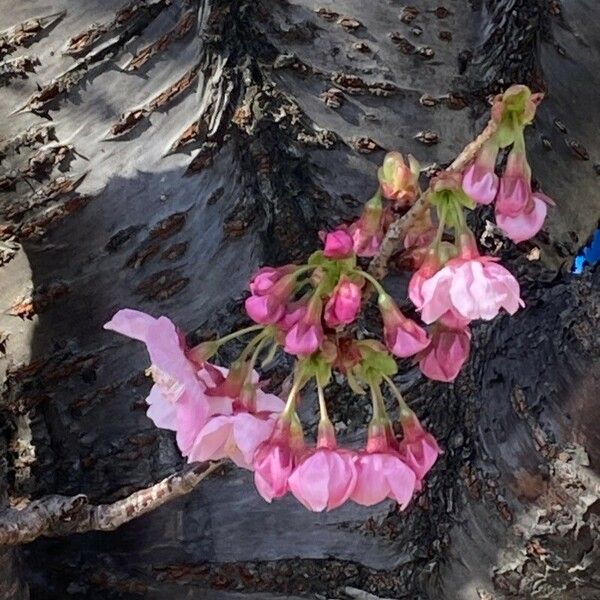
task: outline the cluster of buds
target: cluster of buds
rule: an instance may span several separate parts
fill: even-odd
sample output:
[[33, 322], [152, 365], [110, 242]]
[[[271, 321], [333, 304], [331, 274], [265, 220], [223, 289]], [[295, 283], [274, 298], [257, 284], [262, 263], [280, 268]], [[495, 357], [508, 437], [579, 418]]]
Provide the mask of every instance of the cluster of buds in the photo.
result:
[[[517, 280], [493, 257], [481, 255], [465, 214], [479, 203], [496, 202], [497, 223], [516, 241], [529, 237], [540, 229], [549, 199], [531, 192], [530, 171], [525, 158], [523, 129], [533, 118], [538, 99], [522, 86], [515, 86], [495, 100], [492, 112], [496, 125], [494, 136], [486, 142], [465, 173], [447, 170], [435, 176], [423, 193], [419, 187], [419, 163], [396, 152], [387, 155], [378, 173], [379, 187], [356, 222], [322, 235], [323, 248], [313, 253], [305, 264], [261, 268], [251, 279], [245, 309], [253, 325], [189, 349], [183, 336], [167, 317], [155, 318], [131, 309], [120, 310], [105, 327], [146, 343], [151, 362], [148, 373], [155, 382], [147, 399], [149, 416], [157, 426], [175, 431], [179, 450], [191, 462], [229, 458], [238, 466], [253, 471], [257, 491], [269, 502], [290, 492], [311, 511], [331, 510], [350, 500], [367, 507], [391, 497], [404, 509], [441, 452], [438, 445], [409, 408], [391, 379], [398, 369], [396, 358], [413, 359], [426, 377], [442, 382], [454, 381], [468, 357], [471, 345], [471, 322], [493, 319], [503, 310], [512, 315], [523, 305]], [[377, 279], [361, 267], [360, 257], [376, 256], [394, 213], [409, 209], [420, 197], [426, 208], [406, 234], [405, 247], [416, 263], [407, 294], [414, 307], [413, 319], [407, 315]], [[325, 392], [334, 371], [341, 373], [356, 396], [370, 395], [373, 412], [364, 449], [339, 448], [326, 406]], [[264, 391], [256, 366], [267, 366], [280, 350], [295, 357], [292, 388], [286, 400]], [[307, 444], [297, 409], [303, 394], [313, 386], [319, 401], [320, 420], [315, 445]], [[362, 338], [356, 323], [374, 289], [383, 327], [382, 341]], [[210, 362], [224, 343], [251, 335], [239, 357], [226, 369]], [[400, 426], [395, 428], [383, 402], [383, 388], [387, 386], [398, 401]], [[494, 170], [499, 149], [512, 146], [505, 172], [500, 180]]]

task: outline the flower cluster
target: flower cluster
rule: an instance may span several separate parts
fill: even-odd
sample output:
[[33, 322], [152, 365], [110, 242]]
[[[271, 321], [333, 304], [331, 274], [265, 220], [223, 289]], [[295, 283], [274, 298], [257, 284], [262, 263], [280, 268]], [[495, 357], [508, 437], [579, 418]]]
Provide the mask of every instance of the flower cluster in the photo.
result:
[[[531, 123], [535, 115], [536, 108], [542, 98], [542, 94], [532, 94], [526, 86], [514, 86], [495, 99], [492, 109], [492, 117], [497, 125], [497, 133], [484, 144], [475, 160], [465, 172], [462, 183], [464, 191], [479, 204], [487, 204], [495, 203], [495, 214], [497, 224], [511, 240], [517, 243], [530, 239], [540, 231], [546, 217], [547, 206], [554, 204], [547, 196], [540, 192], [533, 192], [531, 184], [531, 170], [527, 161], [523, 131], [525, 126]], [[504, 171], [500, 178], [496, 173], [496, 163], [500, 149], [511, 147]]]
[[[496, 222], [515, 242], [531, 237], [541, 228], [549, 199], [531, 190], [531, 174], [525, 157], [523, 128], [532, 121], [539, 98], [521, 86], [514, 86], [495, 100], [491, 111], [495, 129], [464, 173], [448, 169], [435, 175], [424, 192], [419, 185], [419, 163], [396, 152], [389, 153], [378, 172], [379, 186], [356, 222], [322, 234], [323, 248], [313, 253], [305, 263], [262, 268], [251, 278], [245, 309], [253, 325], [189, 349], [183, 336], [167, 317], [155, 318], [131, 309], [120, 310], [105, 327], [146, 343], [151, 363], [148, 373], [155, 382], [147, 399], [149, 416], [157, 426], [175, 431], [179, 450], [191, 462], [229, 458], [238, 466], [253, 471], [257, 491], [269, 502], [290, 492], [311, 511], [332, 510], [350, 500], [367, 507], [391, 497], [404, 509], [441, 452], [433, 436], [426, 432], [391, 380], [398, 368], [396, 358], [415, 360], [424, 376], [448, 383], [457, 377], [471, 350], [471, 322], [494, 319], [502, 310], [511, 315], [524, 305], [517, 280], [494, 257], [481, 255], [467, 221], [467, 212], [480, 203], [496, 202]], [[377, 256], [389, 226], [397, 214], [408, 211], [419, 200], [424, 209], [412, 221], [403, 243], [415, 269], [407, 288], [413, 311], [403, 310], [375, 277], [362, 267], [361, 257]], [[363, 449], [339, 448], [325, 401], [325, 392], [334, 371], [340, 372], [356, 395], [371, 395], [372, 417]], [[286, 401], [266, 392], [256, 369], [269, 363], [280, 349], [295, 358], [292, 386]], [[312, 386], [319, 400], [320, 419], [315, 445], [307, 444], [297, 409], [302, 395]], [[382, 325], [382, 341], [362, 338], [356, 324], [374, 290]], [[224, 343], [251, 335], [239, 357], [226, 369], [210, 362]], [[395, 428], [384, 404], [384, 386], [398, 399], [400, 427]], [[500, 149], [511, 147], [504, 173], [500, 179], [494, 170]]]

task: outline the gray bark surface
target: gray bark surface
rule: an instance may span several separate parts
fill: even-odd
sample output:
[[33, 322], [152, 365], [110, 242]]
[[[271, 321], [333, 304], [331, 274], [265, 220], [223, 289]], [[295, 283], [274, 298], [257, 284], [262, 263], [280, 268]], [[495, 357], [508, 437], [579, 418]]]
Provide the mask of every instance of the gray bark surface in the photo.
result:
[[[259, 266], [304, 258], [317, 247], [319, 230], [355, 216], [376, 185], [375, 168], [387, 149], [413, 153], [425, 165], [447, 165], [486, 121], [486, 96], [518, 81], [548, 94], [528, 135], [533, 173], [556, 203], [540, 236], [516, 248], [492, 233], [482, 238], [520, 280], [527, 307], [512, 317], [476, 326], [471, 362], [453, 386], [426, 382], [407, 360], [398, 379], [409, 401], [446, 449], [423, 492], [404, 514], [390, 502], [370, 509], [350, 505], [329, 514], [309, 514], [290, 497], [267, 506], [254, 490], [250, 474], [231, 468], [204, 481], [197, 490], [115, 531], [39, 540], [16, 549], [0, 549], [0, 598], [205, 598], [212, 600], [347, 598], [348, 585], [382, 597], [443, 600], [522, 598], [594, 599], [600, 595], [598, 489], [600, 434], [597, 424], [600, 306], [598, 273], [570, 276], [572, 257], [597, 226], [600, 208], [597, 191], [600, 157], [598, 91], [599, 8], [590, 0], [561, 3], [542, 0], [414, 0], [415, 18], [398, 1], [152, 0], [141, 2], [60, 0], [53, 2], [2, 2], [0, 105], [2, 128], [0, 161], [0, 377], [0, 506], [52, 494], [86, 494], [93, 503], [110, 503], [169, 475], [183, 465], [171, 433], [155, 429], [144, 412], [146, 354], [142, 347], [101, 329], [118, 308], [127, 306], [171, 317], [196, 340], [244, 323], [241, 299], [249, 275]], [[367, 421], [367, 408], [339, 388], [327, 395], [333, 415], [346, 424], [346, 442], [358, 445]], [[387, 282], [402, 298], [407, 273], [392, 273]], [[289, 365], [280, 360], [268, 375], [280, 383]], [[483, 210], [473, 223], [482, 235], [488, 214]], [[315, 425], [314, 408], [306, 407], [307, 423]]]

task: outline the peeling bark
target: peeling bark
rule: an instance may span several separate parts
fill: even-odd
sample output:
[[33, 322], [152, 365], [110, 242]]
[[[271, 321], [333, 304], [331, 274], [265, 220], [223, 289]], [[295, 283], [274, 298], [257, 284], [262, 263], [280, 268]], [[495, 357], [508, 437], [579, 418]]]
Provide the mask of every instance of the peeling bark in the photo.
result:
[[[597, 107], [599, 29], [593, 3], [504, 0], [423, 0], [410, 7], [388, 2], [174, 0], [127, 3], [58, 1], [48, 16], [47, 5], [34, 1], [4, 7], [5, 29], [0, 35], [3, 132], [0, 153], [1, 374], [0, 505], [17, 507], [47, 495], [86, 496], [92, 505], [112, 504], [182, 468], [172, 435], [154, 428], [144, 414], [144, 350], [100, 329], [117, 307], [130, 306], [171, 317], [197, 341], [244, 322], [240, 299], [248, 276], [258, 265], [304, 258], [316, 247], [319, 230], [355, 216], [375, 185], [375, 166], [390, 148], [412, 153], [427, 166], [447, 166], [485, 124], [486, 96], [516, 81], [548, 93], [528, 137], [534, 174], [557, 203], [542, 234], [517, 248], [486, 226], [486, 209], [472, 222], [483, 242], [520, 278], [527, 307], [515, 316], [475, 327], [475, 350], [468, 368], [451, 387], [424, 381], [407, 361], [397, 383], [446, 450], [424, 490], [404, 514], [389, 502], [368, 510], [352, 505], [326, 515], [310, 515], [289, 498], [270, 506], [257, 497], [248, 474], [235, 469], [207, 480], [195, 491], [114, 531], [38, 540], [17, 550], [0, 549], [0, 598], [187, 598], [196, 595], [214, 600], [328, 597], [352, 598], [350, 587], [382, 597], [443, 600], [522, 598], [594, 599], [598, 594], [598, 470], [600, 435], [593, 415], [598, 391], [600, 301], [598, 272], [575, 278], [568, 273], [572, 257], [594, 229], [600, 212], [594, 163], [600, 163], [600, 114]], [[359, 445], [367, 419], [366, 408], [341, 389], [329, 390], [331, 416], [345, 423], [344, 442]], [[36, 67], [24, 77], [2, 77], [25, 54]], [[408, 276], [395, 270], [386, 281], [402, 298]], [[286, 365], [282, 359], [268, 372], [274, 386], [285, 378]], [[314, 429], [316, 417], [307, 401], [306, 420]], [[367, 318], [363, 326], [370, 332], [378, 323]]]

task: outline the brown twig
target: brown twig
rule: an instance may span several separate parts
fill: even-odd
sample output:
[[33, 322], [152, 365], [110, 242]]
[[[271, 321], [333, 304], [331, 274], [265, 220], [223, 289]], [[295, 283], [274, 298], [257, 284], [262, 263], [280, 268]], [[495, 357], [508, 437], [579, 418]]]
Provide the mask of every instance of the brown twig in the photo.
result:
[[[409, 210], [402, 216], [396, 219], [389, 227], [383, 240], [378, 254], [374, 257], [369, 266], [369, 273], [380, 280], [387, 274], [389, 259], [400, 248], [409, 229], [423, 214], [428, 207], [427, 189]], [[473, 141], [468, 144], [447, 169], [449, 171], [459, 171], [465, 168], [475, 157], [485, 142], [489, 140], [495, 133], [497, 129], [497, 123], [490, 120], [480, 135]]]
[[90, 531], [108, 531], [113, 530], [128, 522], [152, 511], [166, 503], [190, 492], [199, 485], [201, 481], [223, 464], [222, 460], [208, 464], [196, 464], [180, 472], [169, 476], [152, 486], [135, 492], [123, 499], [110, 504], [98, 505], [89, 504], [86, 495], [66, 496], [54, 495], [46, 496], [32, 502], [21, 510], [10, 508], [0, 512], [0, 545], [13, 545], [31, 542], [41, 536], [59, 536]]

